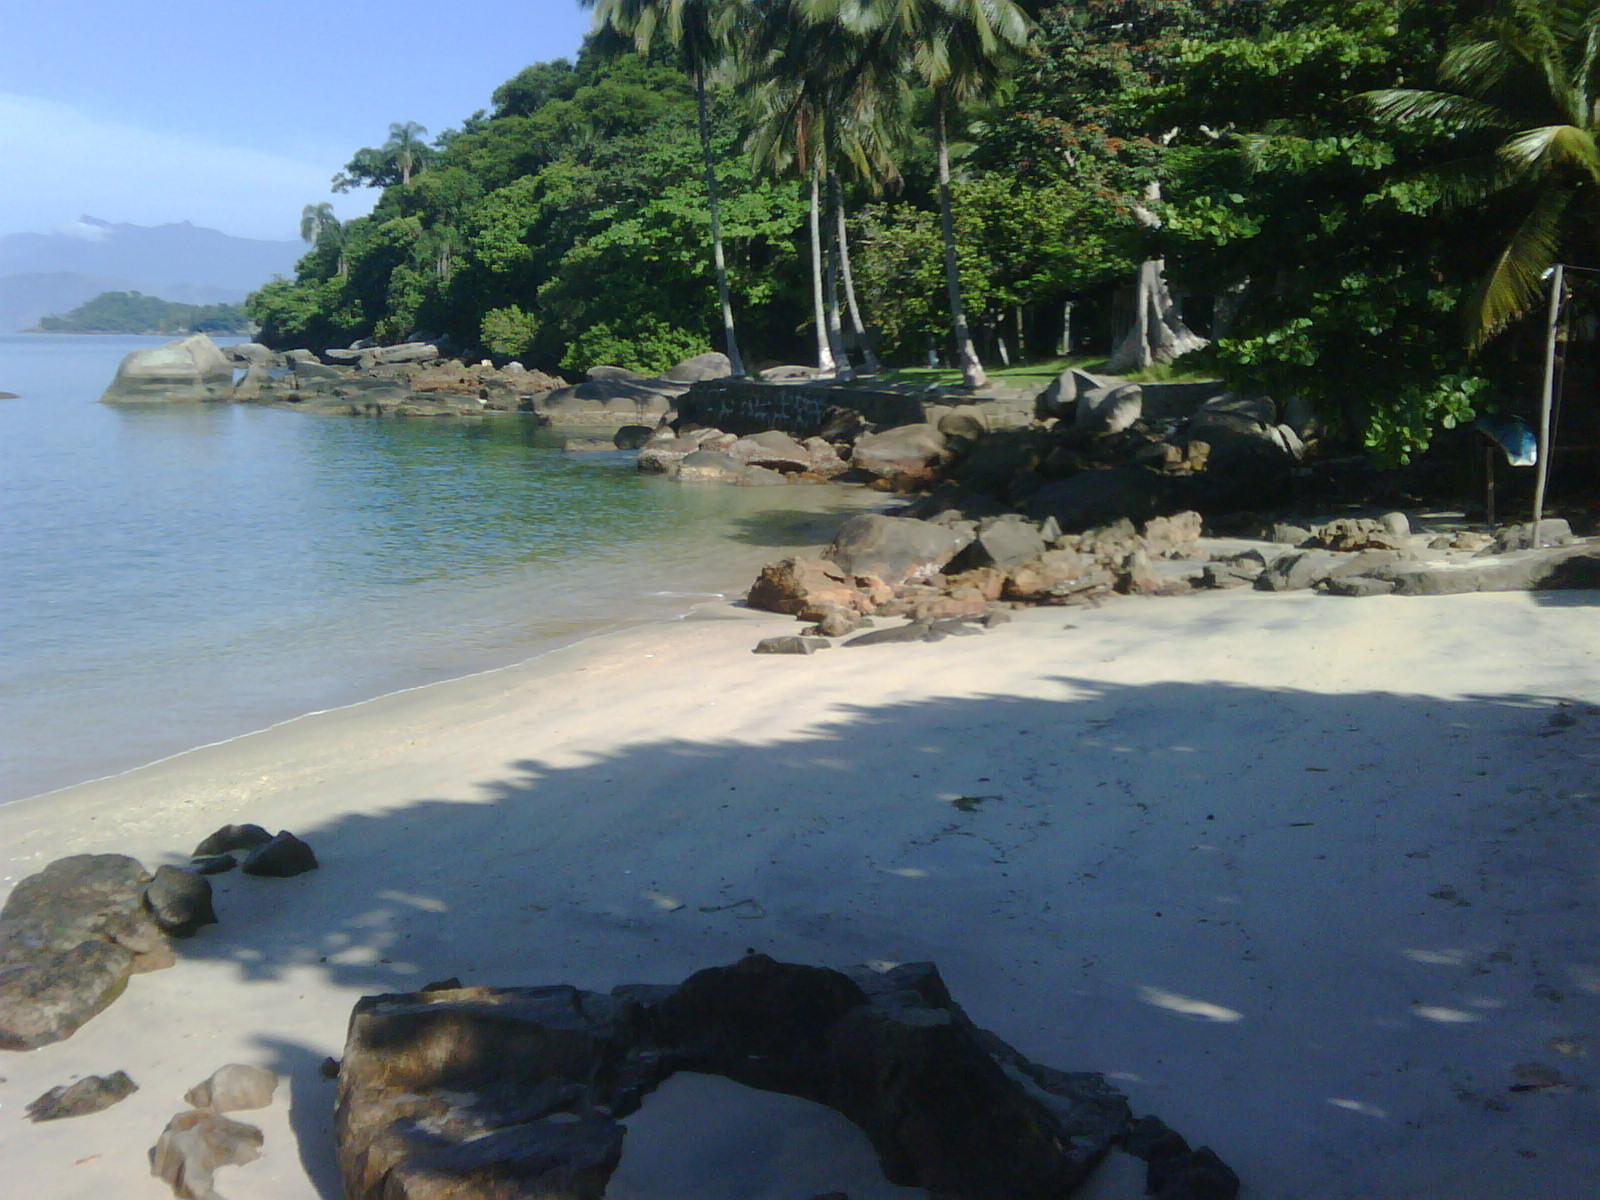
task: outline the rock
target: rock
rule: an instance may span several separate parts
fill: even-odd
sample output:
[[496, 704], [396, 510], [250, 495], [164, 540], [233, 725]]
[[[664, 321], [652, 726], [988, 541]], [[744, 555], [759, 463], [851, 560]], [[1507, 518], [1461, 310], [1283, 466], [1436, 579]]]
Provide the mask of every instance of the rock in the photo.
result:
[[1214, 562], [1206, 565], [1202, 570], [1200, 586], [1212, 589], [1228, 589], [1253, 585], [1262, 572], [1263, 567], [1251, 567], [1221, 562]]
[[1142, 536], [1149, 551], [1162, 557], [1173, 558], [1187, 557], [1196, 551], [1203, 529], [1203, 520], [1198, 512], [1186, 511], [1169, 516], [1155, 517], [1145, 522]]
[[755, 646], [753, 653], [766, 654], [809, 655], [818, 650], [831, 648], [832, 643], [825, 638], [797, 636], [777, 636], [763, 639]]
[[242, 871], [248, 875], [268, 877], [290, 877], [316, 869], [319, 865], [310, 847], [288, 831], [281, 831], [268, 842], [249, 851], [242, 864]]
[[627, 368], [608, 365], [600, 365], [589, 367], [585, 373], [586, 378], [590, 380], [636, 380], [646, 378], [641, 373]]
[[205, 925], [218, 923], [213, 907], [211, 884], [200, 872], [164, 865], [159, 867], [144, 893], [144, 904], [164, 933], [173, 937], [190, 937]]
[[1037, 521], [1053, 517], [1064, 532], [1078, 532], [1113, 522], [1120, 518], [1144, 522], [1168, 506], [1169, 485], [1160, 474], [1139, 468], [1122, 467], [1105, 470], [1086, 470], [1045, 484], [1030, 496], [1025, 511]]
[[530, 409], [550, 425], [559, 428], [615, 429], [627, 425], [644, 424], [668, 417], [676, 398], [686, 390], [686, 385], [660, 380], [601, 379], [552, 389], [533, 399]]
[[1538, 538], [1534, 536], [1532, 522], [1504, 527], [1496, 531], [1492, 545], [1485, 553], [1503, 554], [1509, 552], [1531, 549], [1537, 546], [1558, 546], [1570, 543], [1573, 539], [1570, 527], [1567, 521], [1557, 518], [1545, 518], [1539, 523]]
[[[1034, 561], [1017, 565], [1008, 572], [1001, 592], [1005, 599], [1022, 602], [1033, 602], [1053, 596], [1063, 587], [1077, 583], [1091, 572], [1092, 564], [1076, 551], [1062, 549], [1047, 551]], [[1106, 585], [1111, 583], [1109, 576], [1102, 576]]]
[[1076, 413], [1078, 395], [1117, 382], [1108, 377], [1099, 377], [1075, 368], [1065, 370], [1036, 397], [1035, 404], [1036, 415], [1041, 418], [1060, 417]]
[[979, 521], [974, 539], [950, 564], [952, 568], [966, 569], [989, 567], [1004, 570], [1037, 559], [1047, 551], [1047, 544], [1037, 527], [1019, 514], [1009, 514]]
[[1308, 588], [1327, 576], [1341, 561], [1331, 554], [1315, 551], [1304, 551], [1281, 555], [1272, 561], [1254, 582], [1255, 589], [1266, 591], [1288, 591]]
[[378, 363], [385, 364], [418, 363], [431, 361], [440, 357], [441, 353], [439, 346], [431, 342], [423, 341], [413, 341], [390, 346], [369, 348], [371, 355]]
[[1397, 511], [1391, 511], [1380, 516], [1377, 520], [1381, 528], [1390, 535], [1397, 538], [1405, 538], [1410, 536], [1411, 529], [1408, 517], [1405, 513]]
[[1266, 540], [1275, 543], [1299, 547], [1310, 541], [1314, 535], [1309, 528], [1293, 524], [1279, 522], [1273, 525], [1267, 535]]
[[513, 989], [474, 988], [365, 998], [355, 1007], [341, 1069], [336, 1114], [337, 1155], [348, 1200], [543, 1197], [549, 1200], [599, 1200], [620, 1156], [624, 1120], [674, 1071], [687, 1068], [830, 1105], [856, 1123], [870, 1138], [889, 1181], [955, 1200], [1068, 1195], [1128, 1126], [1127, 1102], [1098, 1075], [1065, 1073], [1030, 1062], [994, 1035], [978, 1029], [952, 999], [931, 963], [847, 974], [752, 955], [731, 966], [702, 970], [676, 987], [626, 985], [604, 995], [562, 986]]
[[625, 425], [613, 434], [612, 443], [615, 448], [621, 450], [638, 450], [650, 441], [655, 432], [651, 427], [643, 425]]
[[869, 612], [874, 604], [854, 586], [846, 572], [836, 564], [809, 556], [791, 556], [764, 568], [746, 596], [746, 602], [751, 608], [795, 616], [811, 610], [852, 609], [859, 612]]
[[817, 620], [817, 624], [804, 633], [829, 638], [843, 637], [861, 628], [864, 621], [863, 615], [856, 610], [842, 607], [827, 609]]
[[613, 452], [616, 448], [610, 440], [586, 438], [569, 438], [564, 442], [562, 449], [564, 453], [577, 454], [608, 453]]
[[1394, 581], [1396, 595], [1444, 595], [1483, 592], [1600, 589], [1600, 538], [1565, 546], [1515, 552], [1492, 558], [1477, 558], [1459, 565], [1429, 565], [1403, 562], [1373, 569], [1371, 576]]
[[233, 386], [233, 365], [211, 339], [202, 333], [152, 348], [134, 351], [124, 357], [112, 381], [100, 399], [105, 403], [226, 401]]
[[1122, 594], [1154, 596], [1164, 594], [1165, 582], [1154, 570], [1147, 553], [1141, 548], [1128, 554], [1114, 571], [1115, 589]]
[[18, 882], [0, 912], [0, 1049], [31, 1049], [64, 1039], [120, 995], [131, 974], [173, 965], [173, 956], [161, 931], [143, 905], [143, 891], [152, 879], [137, 861], [122, 855], [71, 855]]
[[233, 345], [225, 348], [219, 348], [233, 363], [270, 365], [276, 361], [277, 356], [271, 349], [260, 343], [248, 342]]
[[640, 472], [666, 474], [690, 455], [700, 449], [700, 441], [692, 438], [666, 437], [657, 436], [650, 439], [640, 449], [637, 467]]
[[1347, 597], [1365, 597], [1390, 594], [1396, 590], [1396, 581], [1358, 575], [1331, 577], [1322, 581], [1321, 588], [1326, 594]]
[[1329, 522], [1316, 530], [1311, 540], [1312, 544], [1325, 549], [1342, 552], [1358, 552], [1372, 550], [1398, 550], [1408, 548], [1407, 535], [1394, 535], [1381, 521], [1362, 518], [1346, 518]]
[[1074, 429], [1092, 433], [1115, 434], [1127, 429], [1140, 419], [1143, 409], [1143, 389], [1136, 383], [1114, 383], [1081, 391], [1076, 396]]
[[875, 645], [939, 641], [947, 635], [942, 631], [936, 630], [928, 620], [913, 620], [904, 625], [861, 634], [843, 643], [845, 647], [859, 647]]
[[124, 1071], [117, 1071], [107, 1076], [87, 1076], [71, 1084], [52, 1088], [26, 1106], [25, 1113], [35, 1123], [92, 1114], [108, 1108], [124, 1099], [138, 1090], [137, 1086]]
[[767, 431], [737, 439], [728, 451], [729, 457], [742, 464], [784, 472], [799, 472], [809, 470], [812, 464], [812, 454], [807, 447], [789, 435], [779, 431]]
[[248, 851], [272, 841], [272, 836], [265, 828], [255, 824], [230, 825], [221, 827], [200, 842], [191, 853], [191, 858], [201, 858], [238, 851]]
[[858, 514], [846, 519], [824, 554], [825, 558], [839, 564], [847, 576], [872, 574], [892, 586], [896, 586], [910, 579], [930, 576], [950, 562], [971, 540], [969, 534], [924, 521], [873, 514]]
[[336, 383], [350, 378], [348, 369], [324, 364], [313, 359], [297, 360], [292, 363], [292, 372], [297, 385], [325, 383]]
[[190, 869], [201, 875], [210, 875], [224, 873], [235, 868], [237, 864], [236, 858], [231, 854], [218, 854], [190, 858]]
[[687, 359], [662, 373], [662, 379], [685, 384], [705, 380], [725, 378], [731, 375], [731, 363], [727, 356], [720, 352], [710, 352]]
[[851, 465], [884, 480], [897, 490], [907, 490], [927, 485], [936, 479], [947, 455], [946, 438], [933, 425], [903, 425], [880, 433], [865, 433], [857, 439], [851, 453]]
[[989, 426], [983, 410], [975, 405], [962, 405], [954, 408], [940, 417], [935, 426], [938, 432], [949, 440], [967, 443], [975, 443], [989, 433]]
[[150, 1152], [152, 1175], [166, 1182], [180, 1200], [223, 1200], [214, 1189], [214, 1172], [222, 1166], [247, 1164], [259, 1158], [264, 1138], [260, 1129], [208, 1111], [195, 1110], [180, 1113], [173, 1117]]
[[700, 449], [687, 455], [667, 472], [670, 478], [687, 483], [712, 483], [742, 486], [770, 486], [784, 483], [784, 478], [779, 472], [743, 464], [726, 454], [714, 450]]
[[223, 1112], [260, 1109], [268, 1106], [279, 1081], [276, 1073], [264, 1068], [236, 1063], [222, 1066], [207, 1079], [186, 1093], [184, 1099], [192, 1108]]

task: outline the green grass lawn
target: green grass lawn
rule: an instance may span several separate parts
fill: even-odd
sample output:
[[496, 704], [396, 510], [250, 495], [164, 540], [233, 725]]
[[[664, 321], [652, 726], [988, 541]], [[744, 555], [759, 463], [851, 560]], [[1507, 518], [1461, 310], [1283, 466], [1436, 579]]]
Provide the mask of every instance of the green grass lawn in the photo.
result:
[[[1107, 360], [1092, 356], [1070, 356], [1004, 367], [985, 367], [986, 373], [992, 381], [1016, 386], [1035, 385], [1042, 388], [1067, 368], [1076, 368], [1097, 374], [1103, 373]], [[863, 384], [922, 387], [940, 386], [959, 387], [962, 382], [961, 371], [949, 368], [894, 368], [864, 380]], [[1125, 377], [1133, 382], [1184, 382], [1206, 380], [1215, 377], [1210, 374], [1169, 365], [1158, 365]]]

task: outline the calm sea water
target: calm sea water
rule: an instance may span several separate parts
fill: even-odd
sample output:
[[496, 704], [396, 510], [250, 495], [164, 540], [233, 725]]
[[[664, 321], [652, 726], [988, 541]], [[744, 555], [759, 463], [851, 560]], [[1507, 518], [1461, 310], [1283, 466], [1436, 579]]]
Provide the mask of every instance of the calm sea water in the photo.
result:
[[679, 616], [700, 598], [742, 591], [758, 567], [790, 546], [814, 544], [867, 499], [855, 490], [831, 487], [695, 488], [639, 476], [626, 455], [568, 456], [555, 436], [519, 418], [371, 420], [222, 405], [111, 407], [96, 402], [124, 353], [161, 339], [19, 335], [0, 337], [0, 390], [17, 393], [0, 410], [0, 802], [97, 777], [302, 714], [515, 661], [620, 624]]

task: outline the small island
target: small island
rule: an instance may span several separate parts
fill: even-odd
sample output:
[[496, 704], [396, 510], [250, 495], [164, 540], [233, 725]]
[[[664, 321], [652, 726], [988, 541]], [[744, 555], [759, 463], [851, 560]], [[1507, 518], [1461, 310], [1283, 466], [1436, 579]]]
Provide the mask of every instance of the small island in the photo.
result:
[[31, 332], [144, 335], [207, 333], [221, 335], [249, 333], [249, 322], [241, 306], [230, 304], [197, 305], [171, 301], [133, 291], [113, 291], [100, 294], [62, 315], [44, 316]]

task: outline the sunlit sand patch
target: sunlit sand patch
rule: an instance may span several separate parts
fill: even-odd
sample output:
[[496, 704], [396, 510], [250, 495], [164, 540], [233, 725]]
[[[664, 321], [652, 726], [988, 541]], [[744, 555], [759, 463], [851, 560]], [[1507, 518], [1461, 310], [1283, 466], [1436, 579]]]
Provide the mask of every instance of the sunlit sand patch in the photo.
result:
[[1475, 1023], [1483, 1020], [1482, 1015], [1455, 1008], [1440, 1006], [1417, 1006], [1412, 1009], [1413, 1014], [1424, 1019], [1442, 1023], [1453, 1024]]
[[1185, 996], [1158, 988], [1145, 986], [1140, 988], [1140, 998], [1146, 1003], [1188, 1017], [1220, 1023], [1231, 1023], [1244, 1019], [1244, 1014], [1214, 1003]]

